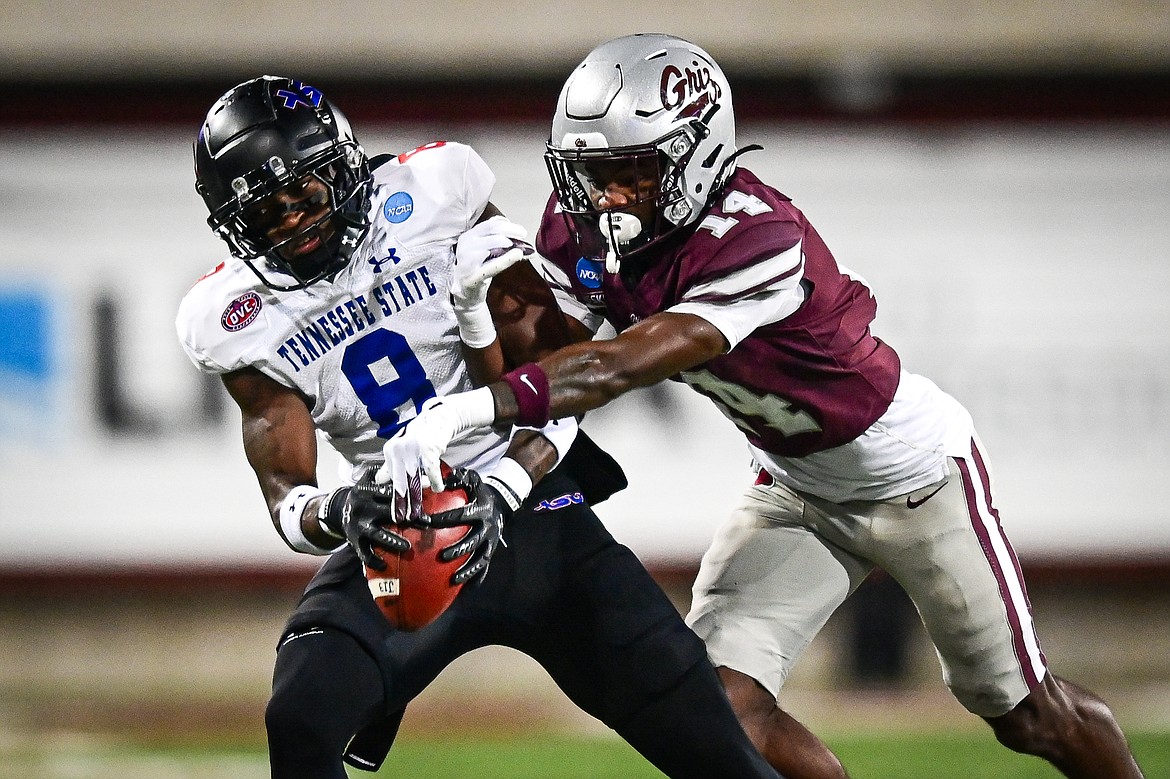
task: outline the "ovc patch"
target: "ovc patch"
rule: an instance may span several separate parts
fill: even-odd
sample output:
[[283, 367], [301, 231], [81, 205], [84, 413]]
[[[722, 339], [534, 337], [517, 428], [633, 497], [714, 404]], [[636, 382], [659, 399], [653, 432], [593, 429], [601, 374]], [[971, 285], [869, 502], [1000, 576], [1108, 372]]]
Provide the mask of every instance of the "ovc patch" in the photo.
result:
[[225, 309], [221, 317], [221, 325], [227, 332], [236, 332], [251, 324], [257, 317], [262, 307], [262, 300], [256, 292], [250, 291], [233, 300]]

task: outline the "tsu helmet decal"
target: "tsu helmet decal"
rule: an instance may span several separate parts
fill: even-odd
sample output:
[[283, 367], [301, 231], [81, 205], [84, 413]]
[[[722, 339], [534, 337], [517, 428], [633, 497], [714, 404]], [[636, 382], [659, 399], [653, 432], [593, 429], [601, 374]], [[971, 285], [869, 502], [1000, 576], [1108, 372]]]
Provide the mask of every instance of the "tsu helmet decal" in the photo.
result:
[[294, 90], [284, 89], [278, 89], [274, 92], [276, 97], [283, 99], [285, 108], [296, 108], [298, 104], [311, 108], [319, 107], [323, 96], [319, 90], [295, 79], [292, 83], [295, 88]]

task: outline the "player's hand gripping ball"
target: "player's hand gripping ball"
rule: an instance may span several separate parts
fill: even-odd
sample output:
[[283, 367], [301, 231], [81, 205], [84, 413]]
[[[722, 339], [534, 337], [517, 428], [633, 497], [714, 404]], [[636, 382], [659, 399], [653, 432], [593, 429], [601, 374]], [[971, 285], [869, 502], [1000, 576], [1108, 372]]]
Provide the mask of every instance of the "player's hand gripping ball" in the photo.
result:
[[[400, 524], [395, 526], [396, 531], [410, 542], [410, 549], [402, 553], [374, 546], [373, 551], [386, 565], [385, 570], [379, 571], [365, 565], [365, 575], [374, 601], [390, 624], [400, 630], [415, 631], [433, 622], [450, 606], [462, 588], [463, 584], [452, 584], [452, 577], [471, 555], [473, 548], [461, 549], [455, 548], [473, 530], [468, 524], [444, 525], [429, 521], [431, 517], [466, 506], [470, 499], [465, 489], [451, 487], [437, 493], [427, 488], [422, 491], [422, 507], [425, 524]], [[441, 465], [444, 479], [452, 470], [445, 464]]]

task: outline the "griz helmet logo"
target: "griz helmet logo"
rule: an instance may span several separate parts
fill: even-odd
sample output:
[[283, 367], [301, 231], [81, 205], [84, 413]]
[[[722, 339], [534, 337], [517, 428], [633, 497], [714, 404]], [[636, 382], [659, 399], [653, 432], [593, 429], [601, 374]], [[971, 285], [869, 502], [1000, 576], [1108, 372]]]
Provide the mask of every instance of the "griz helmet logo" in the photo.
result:
[[681, 108], [677, 114], [677, 118], [702, 117], [710, 105], [717, 103], [722, 96], [722, 91], [718, 82], [712, 77], [710, 65], [693, 60], [692, 66], [681, 70], [674, 65], [668, 65], [663, 69], [660, 79], [660, 95], [664, 108], [669, 109]]

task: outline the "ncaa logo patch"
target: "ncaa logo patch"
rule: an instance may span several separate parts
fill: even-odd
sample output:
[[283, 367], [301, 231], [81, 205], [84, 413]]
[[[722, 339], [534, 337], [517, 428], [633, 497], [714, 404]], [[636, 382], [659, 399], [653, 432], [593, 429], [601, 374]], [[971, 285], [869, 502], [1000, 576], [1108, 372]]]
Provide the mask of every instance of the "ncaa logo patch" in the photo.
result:
[[597, 289], [601, 287], [603, 282], [603, 266], [600, 260], [582, 257], [577, 261], [576, 268], [576, 275], [581, 284], [588, 289]]
[[386, 219], [392, 223], [401, 223], [409, 219], [413, 212], [413, 200], [409, 193], [404, 191], [400, 191], [390, 195], [383, 206], [383, 212]]
[[251, 324], [257, 317], [262, 307], [262, 300], [255, 291], [245, 293], [234, 300], [227, 306], [221, 317], [221, 325], [227, 332], [236, 332]]

